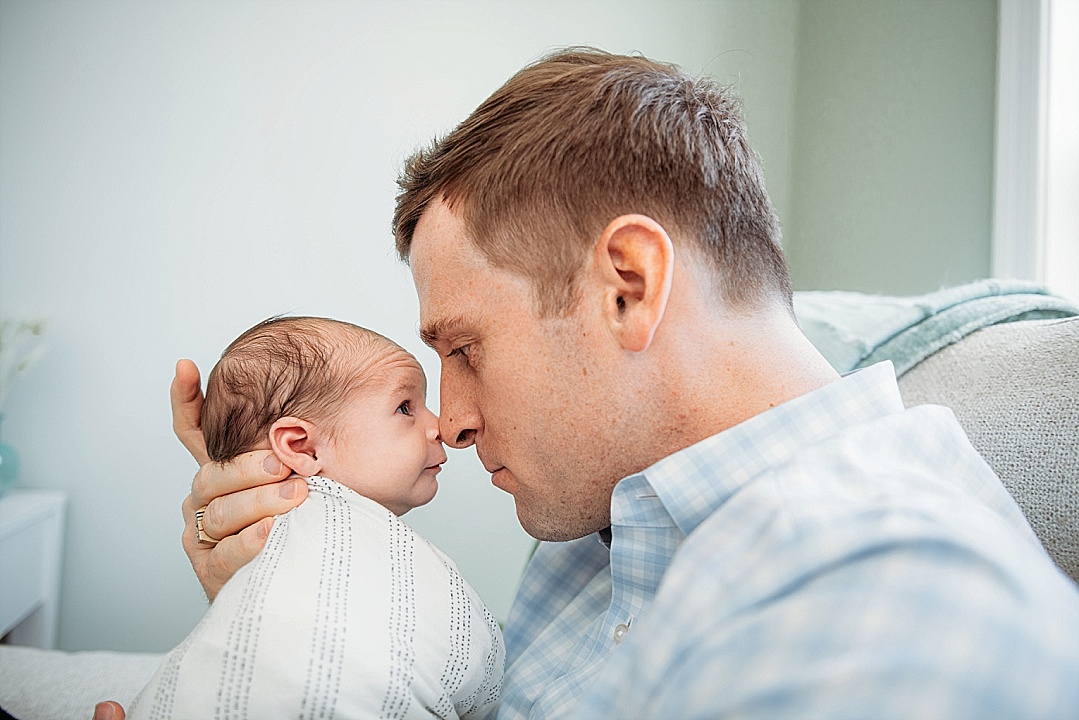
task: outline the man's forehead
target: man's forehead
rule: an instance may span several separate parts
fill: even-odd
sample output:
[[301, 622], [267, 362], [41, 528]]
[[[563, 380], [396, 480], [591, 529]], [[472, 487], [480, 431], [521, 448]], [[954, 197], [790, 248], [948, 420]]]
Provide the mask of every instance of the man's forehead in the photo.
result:
[[423, 213], [413, 235], [410, 253], [410, 264], [419, 302], [421, 331], [421, 337], [428, 344], [464, 331], [474, 324], [477, 310], [477, 291], [490, 284], [492, 268], [470, 239], [465, 223], [441, 201], [430, 205]]
[[414, 274], [428, 275], [432, 270], [458, 266], [460, 270], [477, 269], [487, 265], [486, 259], [478, 250], [472, 240], [465, 222], [442, 201], [430, 203], [422, 214], [414, 230], [410, 247], [409, 260]]
[[428, 346], [474, 332], [481, 321], [481, 299], [469, 292], [469, 283], [462, 273], [460, 282], [454, 282], [452, 273], [440, 272], [438, 277], [427, 283], [421, 284], [417, 281], [417, 291], [419, 302], [420, 328], [420, 337]]

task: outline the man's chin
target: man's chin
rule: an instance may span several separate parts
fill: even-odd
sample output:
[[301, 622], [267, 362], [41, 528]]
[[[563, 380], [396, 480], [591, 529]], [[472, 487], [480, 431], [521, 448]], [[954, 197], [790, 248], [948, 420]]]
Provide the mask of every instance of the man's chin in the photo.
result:
[[561, 517], [556, 513], [531, 512], [522, 508], [521, 502], [517, 502], [516, 506], [518, 519], [523, 529], [532, 537], [540, 541], [557, 542], [567, 542], [589, 536], [609, 526], [609, 521], [603, 522], [595, 520], [587, 521], [583, 518], [569, 518]]

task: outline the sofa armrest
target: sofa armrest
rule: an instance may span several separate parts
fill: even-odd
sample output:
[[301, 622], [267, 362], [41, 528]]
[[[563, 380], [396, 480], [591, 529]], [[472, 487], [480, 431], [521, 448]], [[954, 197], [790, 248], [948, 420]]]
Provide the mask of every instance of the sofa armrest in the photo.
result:
[[1034, 320], [994, 325], [972, 334], [930, 356], [901, 377], [898, 383], [906, 405], [934, 403], [951, 407], [975, 447], [998, 474], [1054, 561], [1074, 580], [1079, 583], [1079, 317], [1053, 320]]
[[127, 707], [155, 672], [163, 656], [155, 654], [104, 652], [81, 652], [73, 653], [16, 646], [0, 645], [0, 708], [19, 720], [91, 720], [95, 704], [105, 700], [115, 700]]

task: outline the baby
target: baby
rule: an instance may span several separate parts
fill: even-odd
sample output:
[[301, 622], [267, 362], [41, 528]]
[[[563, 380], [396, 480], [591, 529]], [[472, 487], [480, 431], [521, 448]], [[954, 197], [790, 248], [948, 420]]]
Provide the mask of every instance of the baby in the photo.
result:
[[493, 715], [499, 701], [505, 649], [498, 625], [450, 559], [396, 517], [433, 499], [437, 489], [436, 476], [446, 459], [435, 416], [425, 405], [426, 380], [414, 356], [377, 333], [346, 323], [321, 318], [289, 317], [267, 320], [247, 331], [228, 347], [209, 377], [202, 415], [203, 432], [211, 459], [223, 463], [246, 451], [270, 448], [285, 465], [308, 479], [309, 497], [301, 506], [276, 519], [263, 551], [226, 584], [198, 626], [169, 654], [129, 710], [128, 718], [480, 718]]

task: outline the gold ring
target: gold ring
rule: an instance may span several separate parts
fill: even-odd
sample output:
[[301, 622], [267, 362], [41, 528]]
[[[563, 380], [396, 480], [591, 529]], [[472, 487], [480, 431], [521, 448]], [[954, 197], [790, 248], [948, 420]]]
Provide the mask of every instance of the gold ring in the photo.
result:
[[205, 506], [195, 512], [195, 526], [198, 543], [215, 545], [220, 541], [214, 538], [213, 538], [206, 533], [203, 526], [203, 517], [207, 508]]

